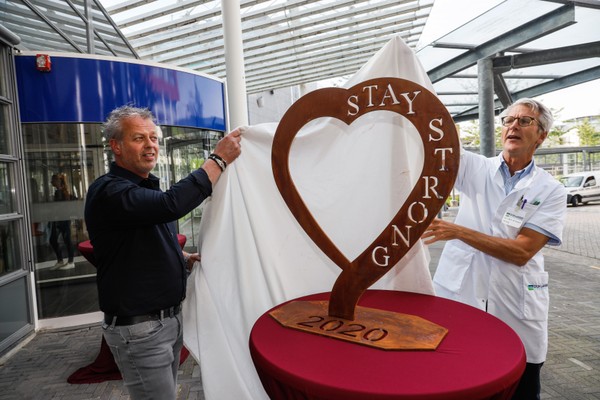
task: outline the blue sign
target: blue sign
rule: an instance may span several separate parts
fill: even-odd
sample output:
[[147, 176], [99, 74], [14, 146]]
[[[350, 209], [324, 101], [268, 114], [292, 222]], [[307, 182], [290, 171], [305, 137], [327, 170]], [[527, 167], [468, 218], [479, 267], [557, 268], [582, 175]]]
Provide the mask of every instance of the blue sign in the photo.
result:
[[22, 123], [103, 123], [114, 108], [127, 104], [139, 107], [147, 107], [153, 112], [159, 125], [197, 128], [221, 131], [226, 131], [224, 83], [219, 80], [196, 74], [166, 67], [129, 62], [123, 59], [93, 58], [78, 58], [72, 55], [64, 56], [51, 53], [51, 71], [45, 72], [36, 70], [35, 55], [19, 55], [15, 56], [19, 104]]

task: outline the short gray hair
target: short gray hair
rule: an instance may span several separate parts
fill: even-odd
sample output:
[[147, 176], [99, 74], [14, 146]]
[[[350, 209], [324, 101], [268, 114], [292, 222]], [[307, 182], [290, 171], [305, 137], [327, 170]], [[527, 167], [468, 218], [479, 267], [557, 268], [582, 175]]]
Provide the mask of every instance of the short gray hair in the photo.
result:
[[536, 100], [529, 98], [522, 98], [509, 105], [505, 111], [501, 113], [501, 117], [507, 115], [510, 110], [516, 106], [523, 105], [527, 107], [538, 114], [539, 129], [544, 132], [549, 132], [552, 127], [554, 120], [551, 110], [540, 102]]
[[121, 140], [123, 132], [122, 129], [122, 121], [125, 119], [135, 117], [140, 117], [144, 119], [149, 119], [154, 123], [156, 123], [153, 113], [147, 108], [139, 108], [128, 105], [124, 105], [113, 110], [109, 115], [106, 121], [103, 125], [103, 135], [107, 142], [112, 139]]

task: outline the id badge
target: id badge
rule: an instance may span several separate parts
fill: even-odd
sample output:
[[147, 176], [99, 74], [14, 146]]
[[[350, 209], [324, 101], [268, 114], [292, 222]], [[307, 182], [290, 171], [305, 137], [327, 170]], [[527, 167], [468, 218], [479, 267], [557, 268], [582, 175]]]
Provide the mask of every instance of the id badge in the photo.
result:
[[524, 219], [526, 214], [524, 210], [520, 208], [514, 208], [506, 211], [502, 219], [502, 222], [507, 225], [512, 227], [519, 228], [522, 226]]

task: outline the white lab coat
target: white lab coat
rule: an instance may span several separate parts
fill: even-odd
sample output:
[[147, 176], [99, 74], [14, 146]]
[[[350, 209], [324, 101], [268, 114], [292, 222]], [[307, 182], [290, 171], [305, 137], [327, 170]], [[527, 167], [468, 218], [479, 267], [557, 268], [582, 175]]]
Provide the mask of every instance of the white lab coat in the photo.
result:
[[[519, 335], [525, 347], [528, 363], [540, 363], [545, 361], [547, 350], [547, 323], [549, 303], [548, 288], [548, 274], [544, 269], [544, 261], [541, 250], [522, 267], [492, 257], [458, 240], [452, 240], [445, 244], [434, 278], [434, 287], [437, 295], [465, 303], [484, 310], [504, 321]], [[560, 183], [541, 168], [536, 167], [525, 177], [518, 182], [510, 193], [506, 195], [500, 170], [501, 156], [490, 158], [463, 151], [455, 187], [461, 192], [459, 211], [455, 220], [456, 223], [493, 236], [505, 238], [515, 238], [524, 224], [529, 223], [543, 229], [558, 240], [552, 239], [549, 244], [560, 245], [566, 214], [566, 191]], [[507, 212], [514, 217], [510, 223], [507, 219]]]

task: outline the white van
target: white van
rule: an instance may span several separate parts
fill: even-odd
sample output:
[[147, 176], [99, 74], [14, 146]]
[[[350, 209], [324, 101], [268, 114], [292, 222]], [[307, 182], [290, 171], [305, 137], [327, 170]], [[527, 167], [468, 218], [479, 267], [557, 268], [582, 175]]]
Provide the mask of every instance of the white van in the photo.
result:
[[575, 207], [582, 204], [585, 204], [590, 201], [600, 200], [600, 171], [588, 171], [586, 172], [574, 173], [563, 176], [560, 180], [566, 188], [568, 192], [567, 203]]

